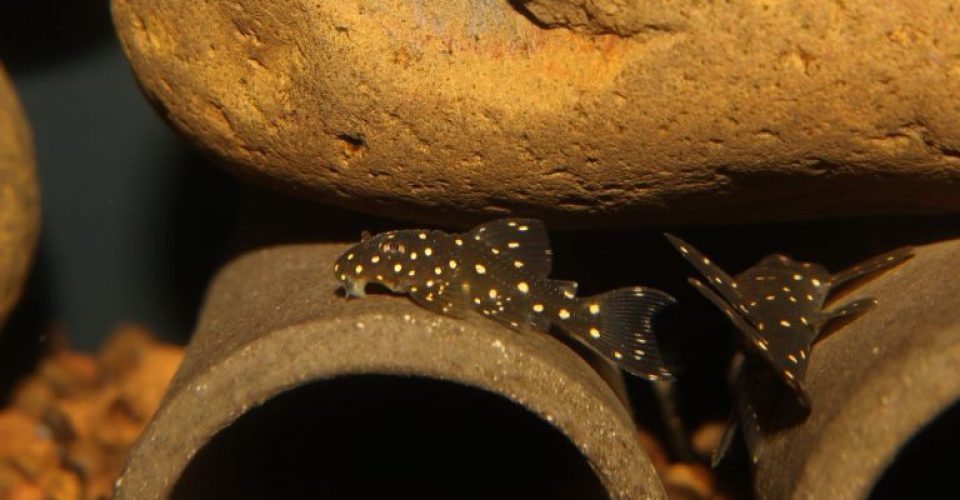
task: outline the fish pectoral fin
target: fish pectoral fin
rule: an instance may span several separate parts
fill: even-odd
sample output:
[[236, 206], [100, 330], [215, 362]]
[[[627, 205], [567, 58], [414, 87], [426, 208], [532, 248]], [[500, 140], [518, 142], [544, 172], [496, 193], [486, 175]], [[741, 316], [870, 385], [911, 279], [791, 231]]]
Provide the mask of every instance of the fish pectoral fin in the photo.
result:
[[366, 297], [365, 289], [366, 285], [366, 281], [360, 280], [353, 280], [343, 283], [342, 286], [343, 290], [346, 297]]
[[711, 456], [711, 468], [717, 468], [727, 455], [732, 445], [737, 434], [738, 424], [736, 412], [732, 412], [728, 420], [723, 434], [717, 446], [714, 450]]
[[887, 253], [876, 256], [856, 265], [850, 267], [832, 275], [830, 278], [830, 285], [831, 289], [840, 287], [850, 282], [877, 272], [889, 269], [913, 257], [913, 247], [902, 247]]
[[445, 279], [434, 282], [432, 286], [425, 286], [419, 287], [414, 291], [410, 291], [409, 295], [413, 301], [422, 307], [436, 313], [458, 318], [465, 318], [470, 308], [469, 299], [462, 285], [462, 280], [459, 279], [460, 273], [458, 269]]
[[539, 278], [545, 278], [549, 275], [552, 265], [552, 252], [548, 234], [542, 222], [536, 219], [501, 219], [479, 225], [466, 234], [464, 238], [481, 243], [487, 247], [487, 252], [504, 259], [516, 268], [529, 273]]
[[434, 286], [436, 287], [419, 289], [415, 292], [410, 293], [411, 299], [420, 306], [438, 314], [462, 319], [467, 315], [469, 308], [465, 302], [462, 293], [449, 286]]
[[672, 376], [663, 359], [652, 326], [653, 317], [663, 308], [676, 302], [670, 295], [656, 289], [640, 287], [629, 287], [616, 290], [578, 300], [576, 315], [569, 323], [559, 323], [562, 329], [629, 373], [650, 380], [670, 380]]
[[751, 463], [755, 465], [759, 462], [759, 449], [763, 436], [763, 430], [760, 424], [760, 418], [757, 412], [756, 403], [751, 401], [744, 393], [737, 396], [738, 402], [737, 412], [739, 417], [739, 425], [743, 438]]
[[436, 287], [428, 289], [428, 288], [419, 289], [415, 292], [410, 292], [409, 296], [415, 303], [424, 308], [438, 314], [450, 316], [455, 316], [458, 311], [453, 308], [446, 298], [438, 294]]
[[856, 300], [825, 312], [819, 317], [816, 326], [818, 333], [816, 341], [822, 340], [835, 330], [837, 322], [850, 321], [865, 313], [875, 306], [879, 302], [874, 298], [866, 298]]

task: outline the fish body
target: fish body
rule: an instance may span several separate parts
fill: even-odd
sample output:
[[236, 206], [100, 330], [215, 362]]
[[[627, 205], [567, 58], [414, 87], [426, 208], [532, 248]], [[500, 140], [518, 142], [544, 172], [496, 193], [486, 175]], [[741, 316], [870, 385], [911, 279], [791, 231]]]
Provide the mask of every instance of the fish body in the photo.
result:
[[[842, 318], [856, 318], [877, 304], [874, 298], [859, 299], [828, 310], [824, 307], [831, 293], [838, 288], [864, 276], [890, 268], [910, 258], [913, 254], [911, 248], [902, 248], [873, 258], [835, 274], [829, 273], [823, 266], [808, 262], [799, 262], [779, 253], [771, 255], [734, 277], [730, 276], [706, 256], [684, 241], [668, 234], [668, 238], [681, 254], [704, 276], [706, 284], [692, 277], [689, 282], [728, 317], [747, 349], [747, 356], [737, 377], [737, 412], [751, 456], [755, 461], [757, 444], [763, 432], [777, 426], [778, 415], [761, 415], [765, 410], [780, 403], [775, 396], [778, 381], [789, 388], [802, 418], [809, 414], [810, 400], [803, 383], [812, 347], [819, 340], [832, 322]], [[727, 450], [721, 446], [720, 456]]]
[[628, 287], [585, 298], [576, 297], [577, 283], [549, 279], [553, 256], [546, 230], [540, 221], [533, 219], [503, 219], [481, 225], [466, 233], [419, 230], [392, 231], [365, 238], [342, 254], [334, 266], [335, 276], [349, 295], [362, 296], [367, 283], [378, 283], [397, 293], [406, 294], [419, 305], [437, 313], [457, 317], [477, 313], [517, 330], [528, 328], [547, 331], [554, 326], [629, 372], [651, 380], [662, 380], [671, 376], [662, 359], [652, 329], [652, 317], [662, 308], [675, 302], [668, 294], [651, 288]]

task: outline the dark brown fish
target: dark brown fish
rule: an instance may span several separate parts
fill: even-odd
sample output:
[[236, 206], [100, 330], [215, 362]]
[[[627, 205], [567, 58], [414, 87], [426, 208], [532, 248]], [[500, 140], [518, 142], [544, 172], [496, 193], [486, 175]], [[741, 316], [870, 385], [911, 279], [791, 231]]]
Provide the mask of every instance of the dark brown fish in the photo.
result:
[[652, 318], [660, 310], [676, 301], [668, 294], [652, 288], [628, 287], [585, 298], [577, 298], [577, 283], [549, 279], [552, 254], [546, 230], [540, 221], [533, 219], [504, 219], [483, 224], [466, 233], [452, 234], [434, 230], [410, 230], [392, 231], [372, 236], [365, 235], [361, 242], [347, 250], [337, 261], [334, 272], [349, 296], [363, 296], [366, 283], [380, 283], [395, 292], [407, 294], [419, 305], [437, 313], [457, 317], [475, 312], [518, 330], [529, 327], [544, 331], [554, 326], [632, 374], [652, 380], [662, 380], [671, 376], [663, 361], [652, 330]]
[[781, 254], [770, 255], [735, 277], [730, 276], [695, 248], [677, 237], [665, 235], [677, 249], [706, 279], [708, 285], [694, 278], [688, 279], [704, 296], [724, 312], [735, 328], [746, 347], [747, 358], [738, 378], [738, 412], [751, 457], [755, 459], [754, 450], [764, 423], [758, 413], [765, 405], [758, 386], [770, 391], [772, 381], [759, 382], [758, 377], [764, 367], [791, 390], [804, 415], [809, 412], [811, 402], [803, 383], [812, 347], [823, 335], [830, 323], [841, 318], [851, 319], [864, 313], [878, 303], [874, 298], [859, 299], [825, 311], [824, 304], [834, 290], [861, 277], [890, 268], [912, 257], [912, 248], [901, 248], [873, 258], [835, 274], [829, 273], [823, 266], [813, 263], [795, 261]]

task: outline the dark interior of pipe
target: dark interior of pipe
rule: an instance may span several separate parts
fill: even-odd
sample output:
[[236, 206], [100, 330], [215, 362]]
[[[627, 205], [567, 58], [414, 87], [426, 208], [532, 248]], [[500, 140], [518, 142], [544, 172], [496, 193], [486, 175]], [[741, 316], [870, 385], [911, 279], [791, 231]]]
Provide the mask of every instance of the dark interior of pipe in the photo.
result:
[[946, 497], [956, 494], [956, 479], [957, 450], [960, 450], [960, 401], [942, 413], [908, 442], [875, 485], [869, 500], [888, 500], [915, 497], [925, 498]]
[[174, 488], [173, 499], [252, 498], [381, 499], [385, 498], [448, 499], [598, 499], [609, 498], [587, 461], [564, 435], [524, 408], [500, 396], [477, 389], [429, 379], [365, 375], [314, 383], [287, 392], [248, 412], [197, 453]]

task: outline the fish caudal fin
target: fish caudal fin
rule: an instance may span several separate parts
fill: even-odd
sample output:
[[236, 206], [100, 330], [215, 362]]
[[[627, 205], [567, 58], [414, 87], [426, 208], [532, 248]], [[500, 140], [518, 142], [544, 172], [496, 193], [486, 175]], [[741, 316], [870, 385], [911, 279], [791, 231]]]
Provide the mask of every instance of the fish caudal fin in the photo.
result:
[[588, 346], [631, 374], [651, 380], [663, 380], [673, 378], [663, 360], [653, 332], [652, 318], [663, 308], [676, 302], [674, 298], [659, 290], [641, 287], [630, 287], [615, 290], [579, 300], [577, 316], [570, 325], [563, 325], [566, 330]]
[[831, 289], [838, 288], [850, 282], [855, 281], [874, 273], [892, 268], [913, 257], [914, 253], [912, 247], [903, 247], [895, 250], [872, 258], [834, 274], [830, 278], [830, 285]]

